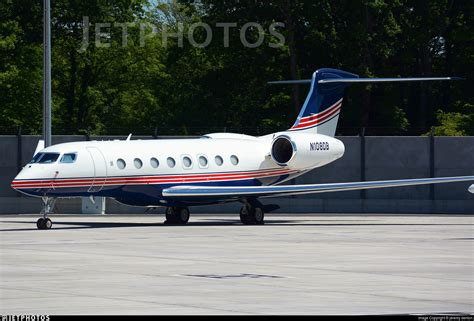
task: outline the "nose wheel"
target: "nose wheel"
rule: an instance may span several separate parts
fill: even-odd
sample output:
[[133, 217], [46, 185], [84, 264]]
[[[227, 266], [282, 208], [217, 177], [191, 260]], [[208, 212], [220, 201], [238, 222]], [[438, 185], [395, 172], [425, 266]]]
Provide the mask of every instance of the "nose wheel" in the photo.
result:
[[166, 219], [165, 224], [185, 225], [189, 221], [190, 213], [187, 207], [167, 207], [166, 212]]
[[245, 225], [263, 225], [264, 223], [264, 212], [262, 208], [260, 207], [256, 207], [249, 204], [245, 204], [241, 209], [240, 214], [240, 218], [241, 222]]
[[48, 217], [49, 214], [52, 213], [56, 199], [54, 198], [47, 197], [43, 197], [42, 199], [43, 203], [43, 208], [41, 212], [43, 216], [43, 217], [37, 220], [37, 228], [40, 230], [44, 230], [51, 229], [52, 226], [52, 222]]
[[37, 228], [41, 230], [47, 229], [51, 229], [52, 225], [52, 221], [48, 218], [41, 218], [37, 220]]

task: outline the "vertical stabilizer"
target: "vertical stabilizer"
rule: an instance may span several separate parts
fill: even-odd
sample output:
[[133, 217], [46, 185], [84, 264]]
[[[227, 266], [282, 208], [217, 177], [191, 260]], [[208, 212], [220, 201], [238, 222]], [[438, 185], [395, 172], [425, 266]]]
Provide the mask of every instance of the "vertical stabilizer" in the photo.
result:
[[327, 135], [333, 137], [335, 134], [344, 95], [344, 90], [348, 84], [346, 83], [333, 83], [323, 84], [318, 82], [327, 79], [345, 79], [358, 78], [358, 75], [353, 74], [335, 69], [324, 68], [316, 71], [313, 75], [311, 81], [311, 86], [310, 91], [295, 123], [289, 130], [292, 131], [301, 131], [310, 132]]

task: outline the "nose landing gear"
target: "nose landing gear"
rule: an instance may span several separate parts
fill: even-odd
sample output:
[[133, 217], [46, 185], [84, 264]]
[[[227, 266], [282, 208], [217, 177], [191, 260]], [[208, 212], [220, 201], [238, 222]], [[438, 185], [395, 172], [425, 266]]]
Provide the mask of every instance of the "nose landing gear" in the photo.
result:
[[48, 218], [41, 218], [37, 220], [37, 228], [41, 230], [44, 229], [51, 229], [52, 225], [52, 221]]
[[50, 229], [51, 229], [52, 225], [52, 222], [48, 217], [49, 214], [52, 213], [56, 199], [54, 198], [47, 197], [43, 197], [42, 200], [43, 204], [43, 208], [41, 212], [43, 216], [43, 217], [37, 220], [37, 228], [41, 230]]

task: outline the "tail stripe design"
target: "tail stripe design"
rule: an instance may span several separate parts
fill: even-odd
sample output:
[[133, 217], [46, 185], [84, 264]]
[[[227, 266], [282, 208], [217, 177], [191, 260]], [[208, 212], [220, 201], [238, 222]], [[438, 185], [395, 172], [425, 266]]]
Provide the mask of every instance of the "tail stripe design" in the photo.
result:
[[341, 98], [335, 103], [331, 106], [325, 110], [319, 113], [304, 117], [300, 118], [296, 125], [290, 128], [290, 130], [295, 130], [306, 129], [314, 127], [333, 117], [334, 116], [339, 115], [342, 104], [343, 98]]
[[344, 71], [327, 68], [322, 68], [314, 72], [310, 81], [311, 87], [307, 97], [298, 116], [296, 121], [288, 131], [300, 131], [321, 134], [333, 137], [335, 134], [343, 99], [345, 89], [348, 84], [343, 82], [335, 83], [324, 83], [324, 81], [329, 81], [353, 79], [357, 79], [359, 76]]

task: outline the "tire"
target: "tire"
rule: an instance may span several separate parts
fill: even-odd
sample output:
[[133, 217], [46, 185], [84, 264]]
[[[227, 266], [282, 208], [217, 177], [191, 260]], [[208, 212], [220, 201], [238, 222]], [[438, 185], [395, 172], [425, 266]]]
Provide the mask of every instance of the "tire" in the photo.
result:
[[47, 229], [51, 229], [52, 225], [52, 221], [48, 218], [46, 219], [44, 219], [44, 228]]
[[41, 218], [37, 220], [37, 228], [40, 230], [45, 229], [45, 222], [44, 218]]
[[190, 215], [188, 208], [184, 207], [183, 208], [177, 207], [168, 207], [166, 210], [166, 219], [165, 224], [185, 224], [189, 221]]
[[190, 213], [188, 209], [186, 208], [180, 208], [176, 210], [176, 214], [177, 221], [181, 224], [185, 224], [189, 221], [190, 215]]
[[241, 209], [240, 212], [240, 219], [243, 225], [249, 225], [254, 224], [252, 217], [251, 208], [248, 207], [244, 205]]
[[166, 216], [166, 220], [165, 223], [167, 224], [171, 224], [175, 223], [175, 220], [176, 218], [174, 214], [174, 208], [172, 207], [167, 207], [165, 215]]
[[241, 222], [245, 225], [263, 225], [264, 223], [264, 212], [262, 208], [258, 207], [253, 207], [244, 205], [241, 209], [240, 214], [240, 218]]
[[262, 208], [258, 207], [253, 210], [253, 221], [258, 225], [263, 225], [264, 223], [264, 212]]

